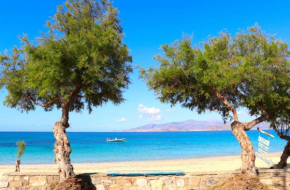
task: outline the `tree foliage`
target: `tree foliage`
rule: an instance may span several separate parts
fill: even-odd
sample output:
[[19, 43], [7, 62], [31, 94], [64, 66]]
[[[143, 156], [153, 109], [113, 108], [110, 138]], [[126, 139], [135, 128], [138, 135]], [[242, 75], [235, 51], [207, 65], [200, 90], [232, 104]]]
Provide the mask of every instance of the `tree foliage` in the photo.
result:
[[90, 113], [93, 106], [99, 106], [111, 100], [115, 105], [120, 103], [124, 100], [122, 93], [129, 83], [129, 73], [133, 71], [131, 67], [128, 63], [132, 60], [127, 47], [123, 42], [124, 35], [121, 27], [117, 9], [113, 8], [111, 3], [106, 0], [95, 1], [93, 0], [67, 0], [63, 6], [58, 6], [58, 11], [55, 15], [52, 20], [47, 22], [48, 32], [43, 34], [34, 41], [30, 41], [26, 35], [21, 38], [23, 45], [19, 48], [14, 48], [12, 55], [2, 53], [0, 57], [0, 62], [3, 67], [1, 83], [5, 85], [8, 92], [4, 105], [24, 111], [34, 110], [36, 105], [44, 107], [46, 111], [51, 111], [54, 107], [61, 108], [63, 102], [70, 102], [69, 111], [81, 111], [86, 104]]
[[285, 111], [287, 112], [278, 113], [281, 114], [276, 119], [272, 121], [270, 127], [275, 130], [280, 137], [281, 138], [290, 141], [290, 134], [289, 136], [290, 128], [290, 113], [289, 109]]
[[25, 141], [18, 141], [16, 144], [18, 148], [17, 149], [17, 158], [20, 159], [24, 153], [26, 149], [26, 145]]
[[238, 120], [235, 108], [246, 107], [251, 115], [257, 115], [262, 116], [250, 123], [249, 128], [258, 123], [264, 121], [272, 121], [286, 110], [290, 110], [290, 82], [289, 74], [290, 68], [288, 44], [284, 42], [264, 33], [259, 26], [256, 25], [245, 31], [240, 30], [234, 37], [227, 32], [221, 32], [219, 36], [211, 38], [200, 46], [192, 46], [192, 39], [188, 37], [178, 40], [171, 45], [164, 45], [161, 47], [164, 51], [164, 55], [156, 55], [155, 58], [160, 64], [158, 68], [141, 69], [141, 77], [145, 79], [150, 89], [155, 91], [161, 101], [169, 103], [173, 106], [179, 102], [184, 108], [195, 109], [200, 113], [207, 110], [218, 111], [222, 116], [224, 120], [232, 119], [232, 112], [235, 120]]

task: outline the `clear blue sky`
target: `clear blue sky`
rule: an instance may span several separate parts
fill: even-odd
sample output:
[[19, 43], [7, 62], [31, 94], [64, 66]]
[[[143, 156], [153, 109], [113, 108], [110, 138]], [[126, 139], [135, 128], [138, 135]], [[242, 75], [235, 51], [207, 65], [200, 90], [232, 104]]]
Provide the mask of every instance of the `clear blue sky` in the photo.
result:
[[[123, 28], [126, 36], [124, 40], [131, 51], [133, 58], [133, 65], [139, 65], [145, 68], [158, 65], [153, 59], [155, 54], [161, 53], [159, 47], [164, 44], [171, 43], [181, 38], [184, 33], [193, 35], [193, 42], [197, 44], [201, 41], [207, 40], [209, 36], [216, 36], [222, 30], [226, 28], [231, 34], [235, 34], [239, 28], [244, 29], [257, 23], [268, 33], [275, 34], [277, 38], [290, 42], [290, 11], [290, 0], [278, 0], [234, 1], [226, 0], [222, 1], [210, 0], [201, 1], [193, 0], [166, 1], [150, 0], [115, 0], [114, 4], [119, 10]], [[101, 107], [95, 108], [91, 115], [85, 109], [81, 114], [70, 113], [70, 121], [71, 127], [68, 131], [106, 131], [126, 129], [152, 123], [162, 123], [176, 121], [182, 121], [190, 119], [199, 120], [222, 120], [217, 113], [207, 113], [199, 115], [194, 111], [190, 111], [177, 106], [172, 108], [166, 104], [161, 104], [154, 95], [139, 78], [136, 70], [131, 76], [132, 82], [125, 94], [126, 101], [117, 107], [109, 103]], [[28, 0], [10, 0], [0, 2], [0, 51], [9, 50], [14, 46], [20, 46], [18, 35], [27, 34], [31, 40], [39, 35], [40, 30], [45, 30], [44, 25], [47, 20], [56, 13], [56, 6], [65, 0], [48, 0], [44, 1]], [[2, 103], [7, 92], [5, 90], [0, 93], [0, 131], [51, 131], [55, 121], [59, 120], [61, 114], [58, 109], [51, 112], [45, 112], [40, 108], [28, 114], [4, 107]], [[248, 115], [246, 110], [240, 109], [240, 119], [246, 121], [251, 119]]]

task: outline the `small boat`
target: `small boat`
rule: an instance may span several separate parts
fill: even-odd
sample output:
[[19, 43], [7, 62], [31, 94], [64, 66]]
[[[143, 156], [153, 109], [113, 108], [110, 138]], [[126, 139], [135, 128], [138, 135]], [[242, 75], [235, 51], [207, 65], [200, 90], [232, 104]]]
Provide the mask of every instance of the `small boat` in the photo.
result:
[[125, 138], [119, 139], [118, 138], [112, 139], [107, 138], [107, 142], [125, 142], [126, 139]]

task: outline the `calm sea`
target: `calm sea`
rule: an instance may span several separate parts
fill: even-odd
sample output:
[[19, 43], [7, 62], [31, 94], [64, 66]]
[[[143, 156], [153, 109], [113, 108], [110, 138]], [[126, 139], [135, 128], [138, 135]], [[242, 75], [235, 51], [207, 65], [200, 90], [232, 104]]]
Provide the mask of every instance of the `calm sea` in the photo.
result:
[[[240, 153], [241, 149], [239, 144], [230, 131], [211, 131], [209, 132], [165, 132], [159, 133], [155, 132], [149, 133], [107, 133], [101, 132], [79, 133], [68, 133], [72, 148], [71, 158], [73, 163], [88, 163], [109, 162], [132, 161], [149, 160], [172, 159], [215, 156], [235, 155]], [[16, 142], [23, 140], [28, 144], [26, 151], [22, 158], [22, 163], [29, 164], [52, 164], [54, 159], [54, 154], [52, 151], [54, 144], [54, 138], [52, 133], [48, 132], [0, 132], [0, 164], [14, 164], [16, 157]], [[267, 131], [273, 134], [275, 138], [271, 140], [269, 152], [281, 152], [287, 141], [282, 140], [272, 131]], [[255, 130], [247, 132], [256, 150], [258, 143], [259, 132]], [[106, 138], [116, 138], [126, 138], [128, 142], [120, 143], [107, 143]]]

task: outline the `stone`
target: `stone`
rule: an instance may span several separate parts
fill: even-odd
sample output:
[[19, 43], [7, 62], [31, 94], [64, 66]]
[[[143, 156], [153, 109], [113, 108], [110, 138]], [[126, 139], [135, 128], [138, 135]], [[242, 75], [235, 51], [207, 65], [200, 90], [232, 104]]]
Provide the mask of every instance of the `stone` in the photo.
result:
[[284, 173], [270, 173], [274, 176], [272, 177], [283, 177], [288, 176]]
[[96, 190], [105, 190], [105, 189], [104, 185], [97, 185], [96, 188]]
[[102, 183], [101, 180], [102, 179], [93, 179], [92, 182], [92, 184], [97, 185]]
[[21, 180], [21, 176], [15, 176], [13, 180], [16, 181], [20, 181]]
[[200, 190], [200, 188], [198, 187], [192, 187], [191, 190]]
[[215, 178], [210, 178], [206, 180], [206, 184], [209, 186], [216, 184], [220, 181], [219, 180]]
[[205, 182], [201, 182], [200, 185], [200, 189], [202, 189], [206, 188], [206, 186]]
[[30, 177], [29, 182], [31, 186], [42, 186], [46, 185], [47, 181], [45, 176], [32, 176], [34, 177]]
[[151, 188], [153, 190], [162, 190], [162, 184], [163, 186], [162, 180], [150, 180]]
[[7, 182], [0, 182], [0, 188], [7, 188], [9, 183]]
[[119, 190], [130, 190], [130, 187], [123, 187]]
[[147, 180], [143, 178], [142, 179], [138, 179], [136, 180], [136, 184], [139, 186], [146, 186], [147, 184]]
[[279, 177], [273, 177], [272, 179], [271, 177], [272, 184], [275, 185], [281, 185], [279, 186], [284, 185], [285, 181], [284, 183], [285, 178]]
[[189, 187], [189, 179], [187, 178], [183, 178], [184, 180], [184, 185], [185, 187]]
[[273, 176], [273, 173], [263, 173], [258, 175], [260, 176], [258, 177], [263, 178], [269, 178]]
[[123, 186], [127, 187], [131, 186], [131, 181], [127, 179], [121, 179], [117, 181], [117, 183], [119, 186]]
[[173, 184], [173, 180], [171, 179], [167, 179], [163, 181], [164, 185], [168, 186]]
[[29, 186], [30, 185], [28, 181], [22, 181], [22, 186]]
[[199, 186], [200, 180], [202, 178], [195, 176], [194, 177], [190, 177], [189, 181], [189, 185], [195, 187]]
[[138, 187], [138, 190], [152, 190], [150, 186], [146, 185], [147, 186], [142, 186]]
[[59, 179], [55, 179], [55, 177], [49, 176], [47, 178], [47, 184], [58, 184], [59, 183]]
[[173, 190], [177, 189], [176, 186], [172, 185], [167, 185], [163, 186], [163, 189], [161, 190]]
[[110, 181], [112, 181], [112, 184], [117, 184], [117, 181], [118, 180], [114, 179]]
[[176, 182], [177, 187], [183, 187], [185, 183], [184, 184], [184, 179], [177, 179]]
[[0, 182], [7, 182], [8, 181], [8, 177], [4, 176], [0, 176]]
[[9, 184], [9, 188], [14, 187], [22, 187], [23, 184], [22, 181], [10, 181]]
[[110, 190], [119, 190], [119, 189], [118, 185], [114, 184], [112, 184], [107, 188]]
[[[221, 180], [229, 177], [230, 173], [219, 173], [215, 174], [207, 173], [194, 173], [183, 176], [159, 176], [137, 177], [114, 177], [106, 176], [102, 174], [91, 175], [91, 181], [95, 186], [97, 190], [178, 190], [185, 190], [190, 189], [194, 190], [199, 189], [203, 189], [209, 186], [213, 185], [217, 183]], [[28, 174], [24, 173], [21, 175], [12, 173], [0, 177], [0, 190], [8, 189], [31, 190], [52, 190], [53, 183], [58, 183], [59, 177], [55, 175], [51, 175], [44, 173], [40, 174], [36, 176], [35, 173]], [[271, 187], [275, 187], [280, 188], [284, 187], [284, 182], [289, 188], [290, 184], [290, 174], [288, 173], [279, 172], [275, 173], [277, 171], [269, 172], [264, 172], [259, 175], [261, 182]]]
[[112, 181], [110, 180], [103, 180], [103, 184], [108, 185], [112, 184]]
[[260, 181], [265, 184], [268, 185], [272, 185], [273, 183], [271, 179], [261, 179]]

